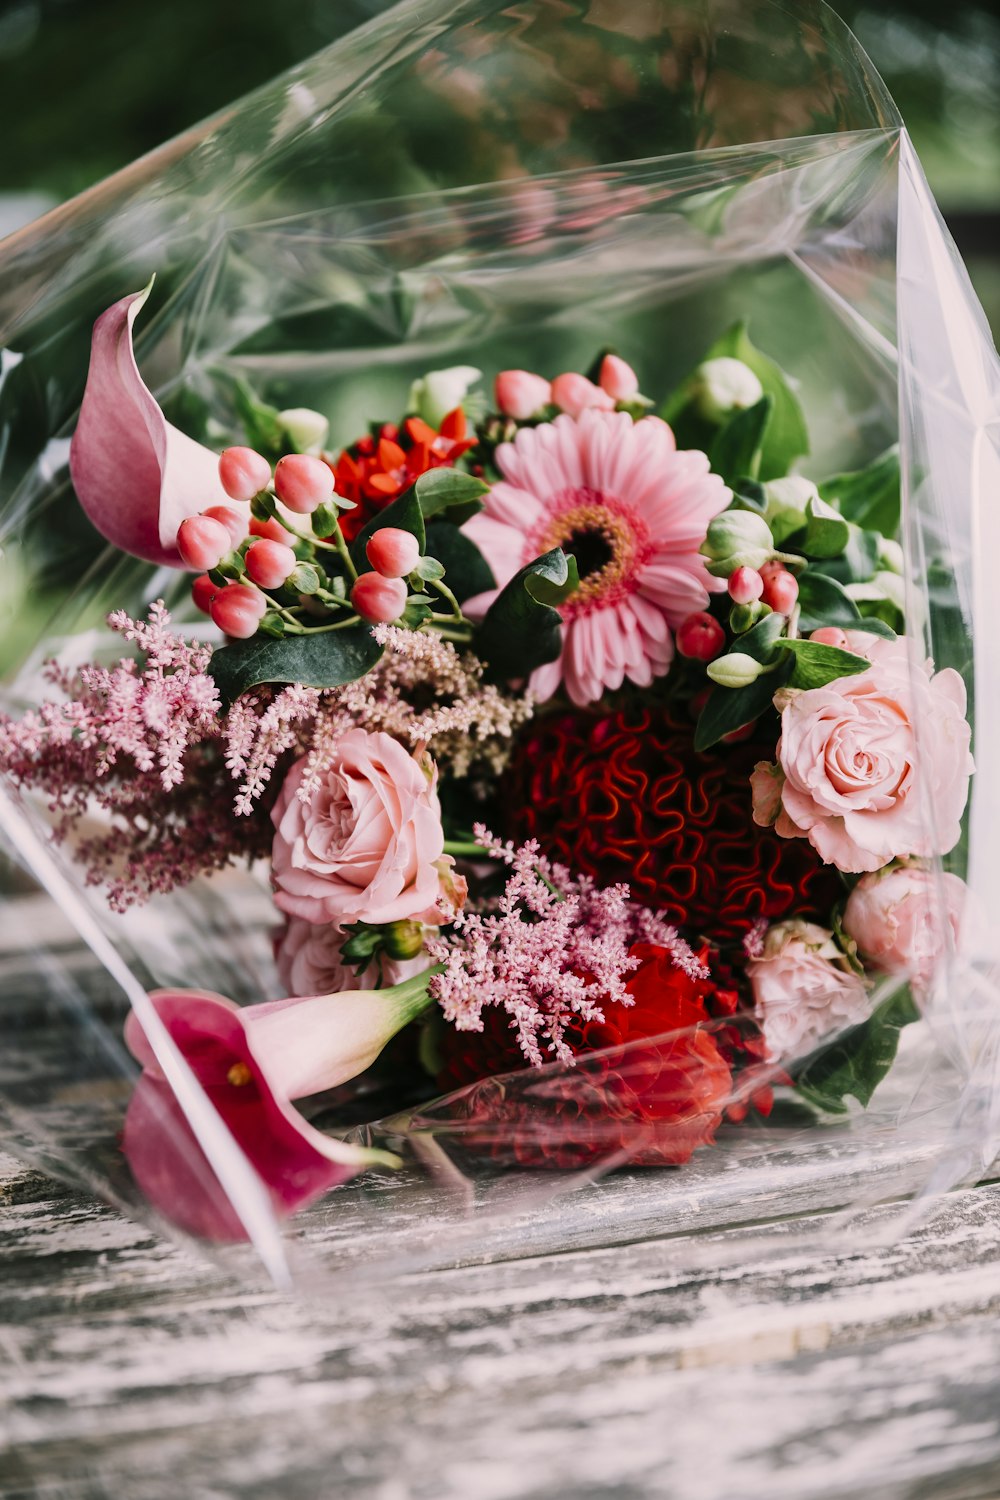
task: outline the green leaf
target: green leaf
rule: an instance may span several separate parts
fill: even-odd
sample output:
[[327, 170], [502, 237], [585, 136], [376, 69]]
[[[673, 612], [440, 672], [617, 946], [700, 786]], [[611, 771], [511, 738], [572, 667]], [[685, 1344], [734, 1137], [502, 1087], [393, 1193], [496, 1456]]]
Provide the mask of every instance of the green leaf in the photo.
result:
[[494, 676], [505, 679], [526, 677], [535, 668], [558, 658], [562, 643], [562, 621], [555, 605], [568, 595], [577, 584], [576, 561], [557, 547], [528, 564], [511, 579], [489, 609], [477, 634], [476, 647], [479, 655], [488, 662]]
[[842, 515], [864, 529], [879, 532], [886, 536], [895, 536], [899, 528], [901, 507], [901, 483], [899, 449], [895, 444], [864, 469], [832, 476], [819, 484], [818, 489], [824, 500], [836, 502]]
[[881, 538], [880, 533], [864, 530], [849, 522], [849, 538], [846, 548], [840, 556], [825, 561], [824, 571], [844, 584], [869, 581], [878, 569]]
[[786, 619], [781, 613], [773, 612], [764, 617], [748, 631], [740, 636], [732, 649], [746, 654], [761, 662], [768, 662], [773, 654], [774, 647], [786, 625]]
[[845, 629], [863, 629], [886, 638], [895, 638], [895, 631], [880, 619], [865, 619], [856, 603], [846, 593], [843, 586], [835, 579], [820, 571], [810, 568], [799, 575], [799, 629], [805, 633], [827, 626], [838, 626]]
[[763, 481], [786, 476], [795, 460], [809, 453], [808, 432], [801, 406], [787, 378], [776, 363], [758, 350], [749, 339], [746, 322], [740, 322], [728, 330], [705, 354], [704, 360], [727, 356], [741, 360], [758, 376], [765, 394], [773, 401], [773, 410], [763, 446], [758, 474], [753, 476]]
[[461, 470], [453, 468], [438, 468], [421, 475], [415, 482], [414, 489], [424, 518], [438, 516], [460, 526], [483, 508], [482, 497], [489, 491], [489, 485], [482, 480]]
[[216, 682], [223, 702], [229, 704], [252, 687], [266, 683], [297, 684], [323, 688], [343, 685], [364, 676], [380, 659], [383, 649], [375, 640], [367, 624], [310, 635], [289, 635], [277, 640], [255, 637], [233, 643], [213, 652], [208, 671]]
[[810, 498], [806, 505], [806, 528], [800, 542], [789, 544], [810, 558], [824, 560], [841, 556], [849, 544], [851, 536], [850, 526], [846, 520], [822, 499]]
[[321, 586], [320, 573], [315, 565], [301, 561], [295, 568], [287, 581], [287, 586], [297, 594], [311, 595], [317, 593]]
[[770, 396], [766, 395], [752, 407], [736, 412], [722, 427], [711, 446], [710, 455], [712, 469], [731, 486], [744, 477], [755, 480], [760, 470], [766, 433], [772, 418], [774, 403]]
[[791, 663], [787, 667], [783, 664], [776, 670], [763, 675], [747, 686], [740, 689], [714, 688], [699, 718], [695, 732], [694, 747], [697, 752], [705, 751], [718, 742], [725, 735], [754, 721], [771, 707], [774, 694], [786, 681], [791, 669]]
[[777, 642], [778, 648], [787, 651], [794, 659], [794, 668], [788, 684], [794, 688], [807, 689], [821, 687], [832, 681], [867, 670], [871, 664], [868, 659], [837, 647], [799, 639], [782, 639]]
[[449, 587], [460, 603], [473, 596], [496, 588], [496, 580], [483, 554], [467, 535], [450, 522], [434, 520], [426, 528], [426, 552], [443, 564]]
[[877, 1086], [887, 1074], [896, 1057], [900, 1032], [904, 1026], [917, 1020], [919, 1016], [908, 989], [904, 988], [877, 1008], [867, 1021], [851, 1029], [807, 1063], [795, 1082], [795, 1090], [815, 1107], [828, 1113], [841, 1114], [847, 1111], [845, 1100], [850, 1095], [866, 1108]]

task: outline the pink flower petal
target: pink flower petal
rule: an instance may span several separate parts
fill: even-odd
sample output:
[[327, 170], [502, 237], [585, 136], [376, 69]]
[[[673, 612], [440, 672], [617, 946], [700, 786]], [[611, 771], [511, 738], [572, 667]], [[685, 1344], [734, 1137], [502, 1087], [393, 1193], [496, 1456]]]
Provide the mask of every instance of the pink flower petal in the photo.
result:
[[180, 522], [214, 504], [228, 501], [218, 476], [218, 456], [169, 424], [138, 371], [132, 345], [132, 327], [149, 294], [150, 287], [121, 299], [98, 318], [94, 326], [89, 374], [70, 454], [70, 473], [80, 504], [98, 531], [120, 549], [153, 563], [183, 568], [175, 543]]

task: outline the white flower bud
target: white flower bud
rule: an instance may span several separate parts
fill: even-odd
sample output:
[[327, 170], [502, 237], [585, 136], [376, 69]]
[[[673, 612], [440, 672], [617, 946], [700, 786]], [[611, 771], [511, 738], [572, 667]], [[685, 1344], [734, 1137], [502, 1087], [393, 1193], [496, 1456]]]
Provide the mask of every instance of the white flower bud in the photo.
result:
[[743, 567], [758, 569], [775, 555], [774, 540], [767, 522], [757, 512], [746, 510], [726, 510], [710, 523], [701, 553], [709, 559], [708, 570], [713, 576], [728, 577], [736, 568]]
[[308, 408], [293, 408], [278, 412], [278, 418], [295, 451], [299, 453], [318, 453], [322, 448], [327, 438], [329, 430], [329, 421], [322, 413]]
[[438, 428], [446, 415], [462, 405], [471, 386], [481, 378], [482, 373], [478, 368], [467, 366], [458, 366], [432, 371], [412, 384], [408, 400], [408, 409], [434, 428]]
[[741, 361], [730, 357], [719, 357], [705, 361], [695, 373], [694, 399], [699, 412], [708, 422], [721, 423], [735, 412], [755, 405], [764, 394], [760, 380], [750, 367]]
[[735, 689], [747, 686], [754, 682], [764, 670], [761, 663], [746, 653], [738, 652], [729, 652], [709, 663], [706, 668], [707, 674], [711, 680], [726, 688]]

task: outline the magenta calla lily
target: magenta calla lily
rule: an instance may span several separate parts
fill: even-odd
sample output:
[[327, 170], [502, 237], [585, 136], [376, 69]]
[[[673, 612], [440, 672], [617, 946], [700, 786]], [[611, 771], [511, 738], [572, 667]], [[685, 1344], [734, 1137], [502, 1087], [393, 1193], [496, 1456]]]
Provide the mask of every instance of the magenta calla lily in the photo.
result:
[[171, 425], [142, 379], [134, 355], [131, 329], [149, 294], [149, 286], [118, 301], [97, 319], [93, 331], [89, 372], [78, 423], [70, 448], [70, 471], [79, 502], [98, 531], [120, 549], [155, 564], [185, 567], [175, 546], [178, 527], [184, 519], [228, 498], [219, 479], [218, 456]]
[[[391, 1036], [426, 1007], [428, 971], [389, 989], [290, 999], [241, 1008], [221, 995], [198, 991], [160, 991], [151, 996], [158, 1014], [221, 1119], [266, 1186], [277, 1218], [285, 1218], [369, 1167], [399, 1165], [390, 1153], [348, 1144], [316, 1130], [293, 1106], [291, 1100], [327, 1090], [357, 1075], [373, 1062]], [[183, 1113], [163, 1075], [141, 1025], [133, 1013], [125, 1024], [125, 1043], [144, 1069], [126, 1113], [122, 1145], [137, 1185], [154, 1207], [182, 1229], [212, 1240], [240, 1240], [246, 1238], [240, 1219], [220, 1188]]]

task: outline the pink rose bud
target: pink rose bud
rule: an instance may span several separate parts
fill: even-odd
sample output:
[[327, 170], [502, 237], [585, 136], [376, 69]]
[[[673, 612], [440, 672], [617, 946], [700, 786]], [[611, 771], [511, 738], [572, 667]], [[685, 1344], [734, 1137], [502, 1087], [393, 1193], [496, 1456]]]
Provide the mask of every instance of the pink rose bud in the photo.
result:
[[846, 632], [839, 627], [834, 626], [820, 627], [809, 635], [810, 641], [846, 650], [850, 648]]
[[779, 564], [775, 565], [768, 563], [761, 570], [763, 581], [762, 601], [777, 613], [789, 614], [795, 605], [799, 590], [797, 581], [794, 576]]
[[206, 508], [201, 514], [218, 521], [226, 528], [229, 534], [231, 548], [236, 549], [247, 536], [248, 522], [247, 516], [230, 507], [223, 505], [217, 505]]
[[334, 476], [329, 466], [320, 458], [305, 454], [290, 454], [280, 459], [275, 470], [274, 487], [279, 500], [292, 511], [301, 514], [310, 514], [321, 505], [329, 502], [334, 492]]
[[728, 591], [735, 604], [748, 605], [760, 599], [764, 589], [764, 581], [758, 570], [745, 566], [740, 566], [733, 571], [728, 580]]
[[223, 489], [232, 499], [247, 502], [271, 484], [271, 469], [267, 459], [249, 447], [235, 446], [224, 450], [219, 459], [219, 476]]
[[269, 517], [265, 519], [251, 518], [249, 524], [249, 534], [254, 536], [261, 537], [290, 546], [295, 540], [294, 535], [274, 519]]
[[843, 913], [843, 928], [867, 961], [881, 971], [910, 978], [923, 987], [930, 983], [936, 967], [959, 946], [968, 892], [964, 882], [954, 874], [940, 873], [918, 866], [900, 866], [888, 871], [865, 874], [850, 894]]
[[676, 646], [683, 657], [708, 662], [716, 658], [724, 648], [726, 637], [722, 625], [711, 615], [704, 611], [697, 611], [689, 615], [682, 623], [676, 633]]
[[506, 370], [496, 376], [494, 388], [495, 401], [499, 411], [504, 415], [518, 421], [529, 420], [552, 401], [552, 389], [550, 383], [540, 376], [523, 370]]
[[230, 583], [218, 592], [210, 603], [211, 620], [227, 635], [239, 639], [251, 638], [256, 632], [259, 623], [267, 609], [267, 600], [257, 589], [245, 584]]
[[353, 607], [362, 618], [371, 623], [390, 623], [399, 618], [406, 606], [408, 590], [402, 578], [387, 578], [376, 572], [362, 574], [355, 583], [350, 596]]
[[209, 516], [199, 515], [186, 518], [180, 525], [177, 534], [177, 548], [183, 561], [188, 567], [201, 571], [212, 569], [232, 550], [229, 531], [221, 522]]
[[411, 533], [399, 528], [385, 527], [375, 532], [366, 544], [366, 555], [373, 569], [385, 579], [400, 579], [412, 572], [420, 559], [420, 549], [416, 538]]
[[206, 572], [196, 578], [192, 585], [192, 597], [195, 605], [202, 613], [209, 614], [212, 601], [219, 591], [219, 586], [213, 582]]
[[602, 363], [599, 376], [599, 385], [616, 403], [628, 400], [639, 392], [639, 383], [636, 374], [626, 362], [614, 354], [607, 354]]
[[561, 410], [574, 418], [578, 418], [584, 410], [593, 408], [607, 410], [613, 410], [615, 403], [614, 399], [605, 391], [581, 374], [569, 372], [557, 376], [552, 385], [552, 400]]
[[297, 559], [293, 550], [285, 544], [267, 539], [259, 539], [250, 546], [245, 557], [246, 572], [254, 583], [265, 589], [275, 589], [284, 584], [297, 565]]

